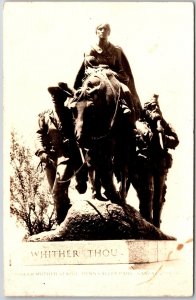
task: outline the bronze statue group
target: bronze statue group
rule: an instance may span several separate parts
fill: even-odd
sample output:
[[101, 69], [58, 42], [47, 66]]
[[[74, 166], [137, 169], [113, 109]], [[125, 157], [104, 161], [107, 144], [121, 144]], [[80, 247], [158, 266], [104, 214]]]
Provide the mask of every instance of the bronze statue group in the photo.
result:
[[[92, 198], [102, 201], [110, 201], [122, 206], [126, 204], [126, 197], [131, 183], [137, 192], [139, 203], [140, 216], [160, 229], [162, 208], [165, 201], [167, 174], [172, 165], [172, 157], [167, 149], [174, 149], [179, 143], [177, 135], [172, 127], [165, 121], [159, 106], [158, 95], [154, 94], [151, 99], [145, 103], [143, 109], [137, 94], [132, 73], [127, 59], [121, 48], [113, 45], [108, 40], [110, 29], [109, 24], [99, 24], [96, 29], [96, 33], [98, 40], [97, 44], [92, 46], [85, 54], [83, 63], [77, 75], [73, 88], [68, 87], [66, 83], [60, 82], [57, 86], [48, 88], [55, 108], [39, 113], [37, 136], [37, 149], [36, 154], [45, 170], [51, 192], [53, 196], [56, 213], [56, 219], [58, 224], [63, 222], [71, 205], [68, 191], [71, 180], [75, 176], [77, 191], [82, 194], [86, 193], [88, 180], [90, 182], [92, 191]], [[116, 189], [114, 182], [115, 177], [121, 183], [120, 190]]]

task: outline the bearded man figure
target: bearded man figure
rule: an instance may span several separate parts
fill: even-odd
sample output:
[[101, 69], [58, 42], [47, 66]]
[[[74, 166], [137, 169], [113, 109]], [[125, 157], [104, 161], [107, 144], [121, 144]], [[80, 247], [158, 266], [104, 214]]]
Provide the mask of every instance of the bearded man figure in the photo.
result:
[[54, 108], [45, 111], [39, 114], [38, 121], [38, 128], [36, 132], [37, 150], [35, 154], [40, 158], [40, 164], [44, 166], [45, 171], [51, 192], [53, 196], [56, 215], [57, 224], [63, 222], [71, 205], [69, 196], [68, 195], [68, 190], [71, 179], [75, 173], [77, 183], [76, 187], [79, 193], [85, 193], [87, 188], [87, 171], [83, 162], [78, 148], [75, 141], [72, 115], [69, 109], [64, 104], [68, 97], [72, 97], [73, 95], [71, 89], [67, 88], [53, 87], [49, 87], [48, 90], [52, 98]]
[[140, 203], [140, 212], [143, 217], [160, 229], [161, 219], [161, 213], [163, 205], [165, 201], [166, 190], [167, 188], [166, 183], [168, 171], [172, 165], [172, 156], [168, 151], [168, 149], [175, 149], [179, 143], [178, 137], [171, 125], [166, 122], [159, 107], [158, 95], [154, 94], [150, 101], [145, 103], [141, 118], [140, 120], [136, 122], [137, 134], [136, 138], [137, 152], [137, 157], [135, 174], [131, 178], [132, 183], [137, 192]]

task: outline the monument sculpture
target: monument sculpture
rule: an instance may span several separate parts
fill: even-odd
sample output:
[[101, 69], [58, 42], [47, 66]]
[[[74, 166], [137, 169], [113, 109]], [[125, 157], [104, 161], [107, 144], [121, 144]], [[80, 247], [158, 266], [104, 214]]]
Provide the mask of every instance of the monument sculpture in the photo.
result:
[[[143, 110], [137, 94], [132, 73], [126, 57], [121, 48], [113, 46], [108, 40], [110, 29], [109, 24], [100, 24], [96, 29], [98, 43], [85, 53], [85, 59], [79, 71], [73, 88], [69, 88], [67, 83], [60, 82], [57, 86], [48, 88], [54, 104], [54, 110], [45, 112], [39, 115], [39, 128], [37, 132], [38, 147], [36, 155], [40, 157], [40, 162], [44, 167], [54, 199], [56, 214], [57, 228], [48, 232], [44, 232], [27, 238], [28, 241], [79, 240], [130, 239], [172, 240], [176, 239], [165, 234], [160, 231], [162, 205], [165, 200], [167, 171], [171, 168], [172, 158], [168, 151], [169, 148], [175, 149], [179, 142], [176, 133], [164, 119], [161, 112], [158, 101], [158, 95], [154, 95], [151, 100], [145, 103]], [[70, 199], [68, 191], [70, 182], [74, 176], [77, 183], [76, 188], [79, 193], [85, 193], [87, 189], [87, 183], [91, 185], [92, 194], [83, 201], [75, 199]], [[131, 183], [136, 190], [140, 203], [140, 213], [126, 202], [126, 197]], [[120, 183], [120, 189], [116, 188], [114, 181], [115, 177]]]

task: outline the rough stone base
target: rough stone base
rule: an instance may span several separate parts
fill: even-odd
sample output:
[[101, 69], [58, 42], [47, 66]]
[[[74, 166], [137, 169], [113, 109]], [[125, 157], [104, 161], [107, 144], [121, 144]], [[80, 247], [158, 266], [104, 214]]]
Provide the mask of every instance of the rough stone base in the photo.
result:
[[127, 204], [122, 206], [117, 204], [115, 204], [110, 201], [84, 200], [76, 203], [70, 208], [65, 219], [56, 230], [52, 230], [48, 232], [44, 232], [29, 237], [26, 241], [33, 242], [66, 241], [91, 240], [128, 240], [132, 239], [141, 240], [175, 240], [175, 238], [167, 235], [157, 228], [142, 218], [139, 212], [131, 206]]

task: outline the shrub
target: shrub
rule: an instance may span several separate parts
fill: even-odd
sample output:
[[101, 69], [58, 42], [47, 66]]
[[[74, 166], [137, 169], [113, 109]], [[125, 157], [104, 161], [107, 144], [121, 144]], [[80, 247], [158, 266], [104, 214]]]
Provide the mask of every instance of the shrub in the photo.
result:
[[11, 165], [10, 188], [10, 211], [11, 215], [16, 217], [17, 221], [25, 227], [29, 235], [40, 233], [40, 232], [50, 230], [54, 224], [55, 220], [53, 200], [48, 188], [44, 173], [39, 171], [33, 158], [34, 154], [32, 150], [24, 145], [24, 143], [14, 130], [11, 133], [11, 148], [10, 153]]

